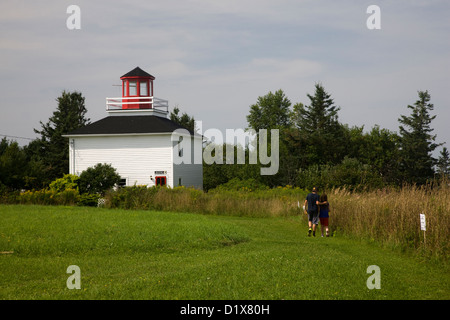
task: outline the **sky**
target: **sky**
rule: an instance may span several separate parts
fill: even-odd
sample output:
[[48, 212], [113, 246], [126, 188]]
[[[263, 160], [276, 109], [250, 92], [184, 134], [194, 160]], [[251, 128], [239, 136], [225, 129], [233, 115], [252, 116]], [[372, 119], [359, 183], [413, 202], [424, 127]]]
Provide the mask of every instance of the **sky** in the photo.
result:
[[[259, 96], [282, 89], [292, 103], [310, 104], [307, 94], [313, 94], [315, 83], [321, 83], [340, 108], [339, 119], [341, 123], [365, 128], [368, 132], [376, 125], [398, 133], [400, 115], [411, 115], [407, 106], [416, 103], [419, 91], [429, 90], [434, 109], [431, 113], [437, 117], [432, 123], [437, 142], [450, 144], [450, 37], [450, 0], [370, 0], [298, 0], [294, 1], [240, 0], [176, 0], [46, 1], [1, 0], [0, 5], [0, 134], [24, 144], [37, 137], [33, 129], [41, 129], [40, 121], [46, 123], [57, 107], [56, 99], [64, 91], [80, 91], [86, 99], [87, 116], [94, 122], [106, 117], [105, 97], [120, 97], [120, 76], [138, 66], [154, 76], [154, 96], [169, 101], [169, 112], [175, 107], [201, 121], [203, 131], [213, 127], [222, 131], [248, 127], [246, 117]], [[66, 12], [70, 4], [80, 7], [80, 29], [68, 29], [67, 20], [72, 21], [72, 11]], [[380, 7], [379, 22], [381, 29], [368, 29], [367, 24], [373, 13], [366, 10], [371, 4]]]

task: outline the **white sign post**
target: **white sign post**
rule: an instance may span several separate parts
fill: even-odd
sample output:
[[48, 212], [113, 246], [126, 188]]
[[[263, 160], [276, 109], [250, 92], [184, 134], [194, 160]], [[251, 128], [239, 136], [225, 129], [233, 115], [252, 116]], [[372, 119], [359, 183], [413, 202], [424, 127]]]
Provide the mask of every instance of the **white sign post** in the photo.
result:
[[421, 230], [425, 231], [424, 232], [424, 242], [426, 245], [426, 221], [425, 214], [420, 214], [420, 222]]

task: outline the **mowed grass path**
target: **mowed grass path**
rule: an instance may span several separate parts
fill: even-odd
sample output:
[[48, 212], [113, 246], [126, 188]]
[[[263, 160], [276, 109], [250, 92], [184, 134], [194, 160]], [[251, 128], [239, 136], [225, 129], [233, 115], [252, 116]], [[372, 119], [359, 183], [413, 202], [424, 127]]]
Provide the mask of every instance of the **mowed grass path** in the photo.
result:
[[[76, 207], [16, 206], [0, 205], [0, 299], [252, 299], [446, 299], [450, 299], [450, 280], [448, 265], [421, 261], [416, 258], [384, 248], [339, 236], [326, 238], [306, 236], [307, 229], [304, 217], [272, 218], [252, 218], [149, 211], [134, 211]], [[78, 265], [81, 271], [81, 290], [69, 290], [65, 284], [69, 276], [66, 272], [69, 265]], [[378, 265], [381, 271], [381, 289], [368, 290], [366, 283], [368, 278], [367, 269], [369, 265]]]

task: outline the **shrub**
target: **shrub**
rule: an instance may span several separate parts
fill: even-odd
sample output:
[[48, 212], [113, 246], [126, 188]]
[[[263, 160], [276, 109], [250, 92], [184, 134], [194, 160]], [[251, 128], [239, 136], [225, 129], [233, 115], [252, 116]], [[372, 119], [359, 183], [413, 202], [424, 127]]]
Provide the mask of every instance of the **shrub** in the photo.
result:
[[61, 192], [56, 192], [52, 190], [48, 189], [41, 189], [43, 190], [30, 191], [26, 191], [19, 194], [17, 201], [21, 204], [26, 204], [49, 205], [76, 205], [79, 200], [79, 194], [78, 190], [72, 189], [67, 189]]
[[235, 191], [246, 191], [263, 190], [267, 190], [270, 188], [269, 187], [258, 181], [252, 178], [244, 180], [242, 180], [238, 178], [233, 178], [227, 182], [216, 187], [215, 190], [218, 191], [224, 190]]
[[67, 174], [66, 174], [61, 178], [57, 179], [52, 182], [51, 182], [49, 186], [52, 191], [57, 193], [62, 192], [66, 190], [78, 190], [78, 183], [79, 177], [75, 175]]
[[152, 205], [154, 197], [157, 191], [164, 187], [154, 187], [148, 188], [145, 186], [135, 186], [137, 185], [129, 187], [122, 187], [115, 191], [111, 190], [105, 193], [106, 205], [108, 207], [114, 208], [133, 209], [149, 209], [154, 208]]
[[56, 195], [55, 204], [60, 205], [74, 205], [78, 204], [80, 197], [78, 190], [74, 189], [66, 189]]
[[0, 203], [3, 204], [15, 204], [19, 201], [18, 200], [20, 193], [21, 192], [17, 190], [13, 191], [9, 191], [6, 186], [4, 190], [2, 190], [2, 186], [0, 182]]
[[344, 187], [351, 190], [371, 190], [383, 187], [383, 182], [381, 176], [376, 173], [369, 165], [361, 163], [358, 159], [345, 157], [340, 164], [334, 166], [328, 165], [313, 165], [305, 169], [300, 169], [298, 173], [298, 178], [297, 183], [300, 187], [310, 189], [315, 186], [322, 190], [332, 188]]
[[100, 195], [98, 194], [83, 194], [79, 196], [78, 205], [81, 206], [88, 206], [95, 207], [98, 205], [98, 201], [100, 197]]
[[90, 167], [81, 173], [78, 184], [80, 189], [80, 193], [88, 193], [92, 194], [96, 193], [103, 194], [110, 189], [115, 185], [119, 183], [120, 177], [116, 171], [111, 165], [98, 163], [94, 167]]

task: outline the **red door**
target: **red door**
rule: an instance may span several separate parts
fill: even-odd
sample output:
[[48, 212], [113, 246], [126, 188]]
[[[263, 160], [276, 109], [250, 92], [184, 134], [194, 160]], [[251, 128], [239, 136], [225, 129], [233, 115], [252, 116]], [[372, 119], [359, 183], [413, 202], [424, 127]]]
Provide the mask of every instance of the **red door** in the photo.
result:
[[155, 179], [155, 185], [158, 186], [165, 186], [166, 184], [166, 177], [164, 176], [156, 176]]

